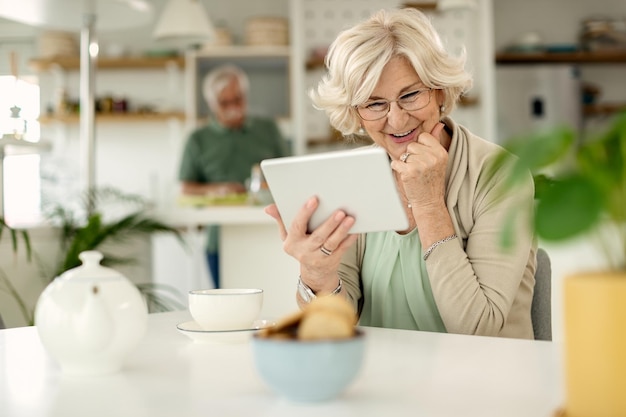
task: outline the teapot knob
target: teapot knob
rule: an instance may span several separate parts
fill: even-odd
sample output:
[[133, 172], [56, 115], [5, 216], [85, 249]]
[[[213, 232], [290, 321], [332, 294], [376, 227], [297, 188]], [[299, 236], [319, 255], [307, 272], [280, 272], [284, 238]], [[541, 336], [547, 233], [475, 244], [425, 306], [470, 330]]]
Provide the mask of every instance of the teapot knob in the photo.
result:
[[89, 251], [84, 251], [79, 254], [79, 258], [84, 266], [96, 266], [100, 264], [100, 261], [104, 258], [101, 252], [93, 250]]
[[77, 319], [75, 326], [75, 334], [80, 344], [85, 348], [92, 351], [102, 350], [108, 346], [112, 339], [113, 331], [113, 321], [99, 292], [99, 287], [94, 285], [91, 289], [82, 312]]

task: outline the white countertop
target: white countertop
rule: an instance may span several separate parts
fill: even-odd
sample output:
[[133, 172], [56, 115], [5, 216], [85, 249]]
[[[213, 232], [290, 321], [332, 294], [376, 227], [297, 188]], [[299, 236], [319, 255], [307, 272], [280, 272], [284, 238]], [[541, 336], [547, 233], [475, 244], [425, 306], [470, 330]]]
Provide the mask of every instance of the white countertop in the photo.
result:
[[157, 213], [158, 218], [170, 225], [186, 227], [201, 226], [210, 224], [231, 225], [276, 225], [274, 219], [264, 212], [264, 206], [242, 205], [234, 205], [232, 206], [183, 207], [174, 207]]
[[532, 341], [373, 328], [364, 328], [367, 339], [365, 363], [358, 378], [338, 400], [316, 405], [293, 404], [277, 396], [264, 383], [257, 374], [249, 343], [216, 345], [195, 343], [177, 331], [176, 324], [190, 319], [187, 311], [150, 315], [147, 335], [119, 374], [96, 377], [69, 377], [62, 375], [56, 364], [44, 351], [34, 327], [0, 330], [0, 416], [97, 417], [123, 416], [144, 417], [244, 416], [291, 417], [349, 416], [500, 417], [551, 417], [562, 401], [558, 345], [551, 342]]

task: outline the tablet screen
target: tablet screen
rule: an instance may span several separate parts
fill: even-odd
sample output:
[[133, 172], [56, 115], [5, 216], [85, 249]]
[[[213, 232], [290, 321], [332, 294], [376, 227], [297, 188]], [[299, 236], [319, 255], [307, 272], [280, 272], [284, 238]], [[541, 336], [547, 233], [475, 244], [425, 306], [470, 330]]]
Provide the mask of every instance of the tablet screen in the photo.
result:
[[342, 209], [356, 219], [350, 233], [361, 233], [392, 230], [407, 230], [409, 223], [400, 196], [396, 187], [388, 155], [384, 149], [372, 146], [367, 146], [361, 148], [296, 156], [268, 159], [261, 162], [261, 167], [274, 201], [285, 224], [288, 229], [296, 214], [310, 197], [318, 196], [319, 205], [309, 222], [309, 231], [315, 229], [338, 209]]

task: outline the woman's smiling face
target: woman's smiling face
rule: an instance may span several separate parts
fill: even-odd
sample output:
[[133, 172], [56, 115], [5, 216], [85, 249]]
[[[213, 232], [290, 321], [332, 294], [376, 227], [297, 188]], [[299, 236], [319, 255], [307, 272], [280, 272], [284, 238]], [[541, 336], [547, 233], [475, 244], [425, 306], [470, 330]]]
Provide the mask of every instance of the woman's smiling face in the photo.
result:
[[400, 155], [405, 152], [406, 148], [409, 143], [417, 141], [418, 136], [423, 132], [431, 132], [434, 127], [440, 120], [440, 105], [443, 101], [442, 90], [436, 90], [426, 91], [421, 94], [430, 94], [430, 102], [422, 109], [411, 111], [406, 111], [399, 107], [398, 103], [393, 101], [406, 94], [416, 90], [425, 88], [411, 64], [404, 57], [394, 57], [386, 64], [376, 85], [368, 101], [382, 100], [391, 101], [389, 111], [386, 116], [374, 121], [362, 120], [363, 127], [375, 143], [384, 148], [393, 159], [399, 159]]

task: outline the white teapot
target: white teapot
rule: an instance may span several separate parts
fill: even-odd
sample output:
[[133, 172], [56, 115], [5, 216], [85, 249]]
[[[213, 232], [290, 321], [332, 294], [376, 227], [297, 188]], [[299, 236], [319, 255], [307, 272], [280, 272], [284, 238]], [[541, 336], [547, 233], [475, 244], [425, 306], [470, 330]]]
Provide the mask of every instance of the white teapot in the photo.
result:
[[42, 343], [50, 355], [58, 361], [64, 373], [75, 375], [93, 375], [111, 373], [119, 371], [127, 354], [138, 344], [145, 333], [147, 322], [147, 310], [146, 305], [138, 289], [124, 276], [112, 269], [99, 265], [103, 255], [97, 251], [84, 251], [79, 256], [83, 265], [64, 272], [46, 287], [38, 299], [35, 310], [35, 324]]

